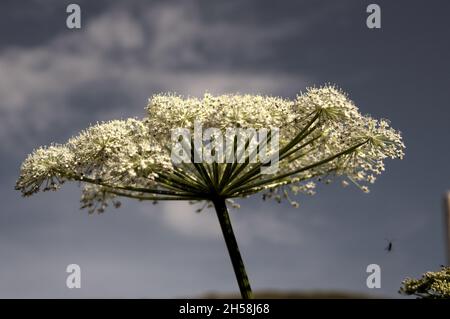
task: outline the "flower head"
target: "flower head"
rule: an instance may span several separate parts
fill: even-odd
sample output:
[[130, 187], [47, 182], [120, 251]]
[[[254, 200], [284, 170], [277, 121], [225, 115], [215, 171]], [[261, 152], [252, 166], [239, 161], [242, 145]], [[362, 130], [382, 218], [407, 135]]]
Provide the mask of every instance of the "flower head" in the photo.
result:
[[442, 266], [441, 270], [436, 272], [427, 272], [419, 279], [414, 279], [408, 278], [403, 281], [403, 285], [400, 290], [400, 293], [408, 295], [414, 295], [420, 298], [435, 299], [450, 299], [450, 267]]
[[[309, 89], [294, 100], [258, 95], [226, 95], [214, 96], [206, 93], [202, 98], [185, 98], [172, 94], [159, 94], [150, 98], [147, 108], [148, 114], [144, 119], [117, 120], [93, 125], [62, 145], [54, 145], [37, 149], [24, 161], [16, 187], [25, 195], [30, 195], [40, 190], [54, 190], [66, 181], [79, 181], [85, 185], [82, 198], [83, 207], [102, 212], [111, 200], [118, 207], [115, 197], [122, 196], [145, 200], [208, 200], [216, 196], [229, 199], [248, 196], [263, 191], [264, 198], [287, 199], [297, 208], [298, 204], [290, 198], [300, 193], [314, 194], [315, 180], [343, 177], [352, 182], [368, 193], [367, 184], [373, 183], [378, 175], [384, 170], [385, 158], [402, 158], [405, 148], [399, 132], [390, 127], [387, 120], [378, 120], [362, 115], [352, 101], [340, 90], [333, 86]], [[269, 176], [260, 173], [265, 164], [261, 160], [238, 163], [185, 163], [175, 166], [171, 159], [172, 130], [179, 128], [194, 130], [197, 121], [205, 128], [215, 128], [225, 133], [228, 128], [250, 129], [279, 128], [278, 170]], [[243, 150], [248, 152], [252, 144], [248, 143]], [[268, 156], [275, 156], [274, 150], [268, 150]], [[267, 135], [265, 143], [275, 136]], [[192, 157], [191, 149], [186, 145]]]

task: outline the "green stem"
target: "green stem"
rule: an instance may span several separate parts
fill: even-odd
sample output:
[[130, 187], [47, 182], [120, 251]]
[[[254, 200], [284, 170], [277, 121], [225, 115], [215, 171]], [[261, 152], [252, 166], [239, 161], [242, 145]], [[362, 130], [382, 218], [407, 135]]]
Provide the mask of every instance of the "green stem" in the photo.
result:
[[237, 280], [242, 298], [245, 299], [252, 299], [252, 292], [245, 268], [238, 246], [232, 227], [225, 201], [225, 199], [221, 198], [215, 198], [213, 201], [219, 221], [226, 244]]

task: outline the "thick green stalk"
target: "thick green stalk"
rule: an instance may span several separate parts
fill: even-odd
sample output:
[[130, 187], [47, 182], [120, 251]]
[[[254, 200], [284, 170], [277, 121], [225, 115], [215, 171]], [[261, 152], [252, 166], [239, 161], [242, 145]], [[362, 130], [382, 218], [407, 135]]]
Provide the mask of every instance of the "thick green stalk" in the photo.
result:
[[252, 292], [245, 268], [238, 246], [232, 227], [225, 201], [225, 199], [221, 198], [214, 198], [213, 201], [219, 221], [226, 244], [237, 280], [241, 295], [243, 299], [252, 299]]

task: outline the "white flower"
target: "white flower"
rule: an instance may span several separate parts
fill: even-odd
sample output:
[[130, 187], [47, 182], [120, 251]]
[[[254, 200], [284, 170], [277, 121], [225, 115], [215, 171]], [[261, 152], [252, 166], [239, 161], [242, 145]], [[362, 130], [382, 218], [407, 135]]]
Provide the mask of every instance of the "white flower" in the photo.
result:
[[[399, 132], [390, 127], [387, 120], [378, 120], [362, 115], [352, 101], [341, 91], [333, 86], [309, 89], [294, 100], [258, 95], [228, 95], [214, 96], [206, 93], [202, 98], [186, 97], [170, 94], [158, 94], [149, 99], [147, 117], [141, 120], [137, 119], [119, 120], [93, 125], [63, 145], [54, 145], [37, 149], [24, 161], [16, 187], [25, 195], [30, 195], [40, 190], [54, 190], [65, 181], [82, 181], [86, 186], [83, 192], [82, 205], [90, 208], [95, 207], [94, 202], [106, 203], [118, 195], [144, 200], [209, 200], [215, 196], [230, 198], [244, 197], [263, 191], [264, 198], [287, 199], [295, 206], [299, 206], [284, 192], [315, 194], [314, 178], [327, 181], [337, 176], [346, 177], [357, 184], [372, 183], [383, 170], [386, 158], [403, 158], [405, 148]], [[171, 163], [171, 131], [175, 128], [186, 128], [193, 131], [195, 121], [199, 121], [203, 128], [219, 128], [224, 135], [227, 128], [279, 128], [279, 170], [273, 175], [260, 175], [262, 163], [221, 164], [185, 164], [175, 167]], [[368, 193], [368, 187], [362, 184], [361, 189]], [[102, 204], [99, 208], [102, 212], [106, 206]]]

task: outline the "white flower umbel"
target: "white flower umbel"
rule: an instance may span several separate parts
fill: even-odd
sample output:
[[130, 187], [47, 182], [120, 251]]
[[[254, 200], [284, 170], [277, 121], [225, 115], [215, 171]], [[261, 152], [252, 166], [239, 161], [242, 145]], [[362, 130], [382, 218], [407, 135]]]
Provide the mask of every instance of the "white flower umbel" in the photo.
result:
[[[293, 197], [300, 193], [314, 194], [315, 180], [329, 181], [337, 176], [354, 183], [365, 192], [369, 191], [368, 187], [384, 169], [384, 159], [389, 158], [403, 158], [404, 146], [399, 132], [390, 127], [388, 120], [378, 120], [362, 115], [352, 101], [341, 91], [332, 85], [319, 88], [311, 88], [293, 100], [257, 95], [229, 95], [213, 96], [207, 93], [201, 98], [186, 98], [170, 94], [156, 95], [149, 99], [147, 117], [141, 120], [132, 119], [102, 123], [92, 126], [63, 145], [54, 145], [37, 149], [24, 161], [16, 187], [26, 196], [42, 190], [55, 190], [66, 181], [77, 181], [83, 183], [82, 207], [87, 207], [90, 212], [103, 212], [110, 202], [119, 207], [118, 197], [127, 197], [150, 201], [171, 200], [207, 201], [214, 203], [217, 211], [243, 297], [251, 297], [251, 292], [240, 255], [232, 232], [225, 201], [262, 192], [263, 198], [286, 199], [294, 206], [299, 207]], [[227, 129], [237, 128], [254, 130], [278, 128], [277, 171], [270, 175], [260, 173], [266, 162], [256, 161], [196, 163], [194, 140], [184, 144], [193, 161], [174, 166], [171, 160], [172, 129], [185, 128], [193, 133], [196, 121], [206, 128], [218, 128], [225, 137]], [[272, 137], [269, 133], [261, 143], [269, 143]], [[248, 143], [239, 151], [245, 153]], [[254, 154], [247, 154], [252, 159]]]
[[399, 293], [407, 295], [413, 295], [421, 299], [450, 299], [450, 266], [441, 266], [441, 270], [434, 272], [427, 272], [423, 274], [421, 278], [417, 279], [408, 278], [403, 281]]

